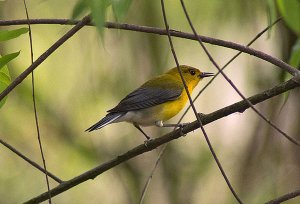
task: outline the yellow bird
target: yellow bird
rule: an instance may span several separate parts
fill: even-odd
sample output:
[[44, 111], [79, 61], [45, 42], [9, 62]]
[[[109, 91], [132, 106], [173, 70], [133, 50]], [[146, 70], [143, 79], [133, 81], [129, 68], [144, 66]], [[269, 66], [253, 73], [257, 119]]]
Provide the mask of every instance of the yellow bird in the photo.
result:
[[[163, 122], [168, 120], [180, 112], [188, 100], [188, 97], [183, 84], [179, 73], [177, 67], [176, 67], [163, 74], [151, 79], [143, 84], [142, 86], [132, 92], [119, 102], [117, 106], [107, 111], [109, 113], [98, 122], [86, 130], [90, 132], [101, 128], [111, 123], [126, 122], [132, 123], [136, 128], [142, 132], [148, 141], [150, 138], [141, 128], [140, 126], [150, 126], [155, 125], [159, 127], [182, 127], [184, 124], [164, 124]], [[180, 67], [190, 94], [202, 78], [214, 76], [214, 73], [203, 72], [191, 66], [181, 65]]]

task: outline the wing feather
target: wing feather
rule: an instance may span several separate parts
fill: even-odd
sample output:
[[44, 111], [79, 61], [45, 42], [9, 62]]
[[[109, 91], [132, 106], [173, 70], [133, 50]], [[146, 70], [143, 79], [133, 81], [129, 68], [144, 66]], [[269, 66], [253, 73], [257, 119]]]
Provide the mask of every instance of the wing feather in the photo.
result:
[[112, 113], [117, 112], [124, 112], [131, 111], [148, 108], [157, 105], [161, 104], [168, 101], [176, 100], [181, 94], [183, 89], [180, 85], [175, 85], [174, 87], [174, 83], [169, 83], [171, 82], [167, 80], [163, 80], [159, 82], [159, 87], [156, 86], [151, 83], [153, 81], [150, 81], [146, 83], [145, 84], [128, 95], [122, 100], [120, 102], [116, 107], [108, 111]]

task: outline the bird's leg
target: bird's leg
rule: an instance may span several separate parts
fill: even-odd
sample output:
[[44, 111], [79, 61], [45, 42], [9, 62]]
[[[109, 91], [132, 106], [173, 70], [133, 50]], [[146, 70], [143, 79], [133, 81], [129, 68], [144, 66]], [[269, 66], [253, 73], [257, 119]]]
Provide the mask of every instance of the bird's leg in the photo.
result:
[[177, 127], [182, 128], [187, 125], [190, 123], [185, 123], [171, 124], [165, 124], [161, 121], [156, 121], [155, 124], [157, 127]]
[[165, 124], [161, 121], [156, 121], [155, 124], [156, 126], [161, 127], [178, 127], [180, 129], [182, 137], [183, 136], [187, 135], [185, 133], [184, 134], [182, 130], [184, 126], [188, 125], [190, 123], [186, 123], [170, 124]]
[[133, 123], [134, 127], [135, 127], [141, 132], [142, 132], [144, 136], [145, 136], [147, 140], [150, 140], [151, 139], [141, 128], [137, 123]]

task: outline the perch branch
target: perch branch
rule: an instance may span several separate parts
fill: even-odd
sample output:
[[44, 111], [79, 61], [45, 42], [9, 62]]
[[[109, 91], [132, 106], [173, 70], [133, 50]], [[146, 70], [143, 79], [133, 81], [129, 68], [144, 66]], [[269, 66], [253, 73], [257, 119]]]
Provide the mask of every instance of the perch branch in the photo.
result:
[[[182, 136], [182, 132], [186, 134], [199, 128], [200, 127], [198, 121], [194, 121], [194, 122], [186, 126], [181, 130], [176, 130], [162, 136], [156, 139], [149, 141], [146, 146], [142, 144], [121, 155], [90, 170], [80, 175], [62, 183], [56, 187], [51, 190], [52, 197], [62, 193], [73, 187], [90, 179], [93, 179], [104, 172], [130, 159], [138, 156], [144, 153], [152, 150], [163, 144], [169, 142]], [[300, 75], [299, 75], [289, 80], [270, 89], [260, 93], [248, 98], [249, 101], [254, 105], [261, 102], [278, 95], [300, 86], [299, 82], [296, 82], [300, 80]], [[243, 101], [238, 102], [206, 115], [200, 115], [201, 119], [203, 125], [205, 125], [234, 113], [243, 112], [250, 107], [246, 101], [242, 100]], [[38, 203], [44, 201], [48, 198], [48, 193], [46, 192], [40, 195], [25, 202], [27, 204]]]

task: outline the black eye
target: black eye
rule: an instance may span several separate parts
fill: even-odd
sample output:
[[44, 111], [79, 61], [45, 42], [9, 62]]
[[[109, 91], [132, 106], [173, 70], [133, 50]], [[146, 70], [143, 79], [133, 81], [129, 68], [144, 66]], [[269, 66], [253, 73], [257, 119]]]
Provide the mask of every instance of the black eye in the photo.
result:
[[191, 75], [195, 75], [196, 74], [195, 70], [191, 69], [189, 71]]

